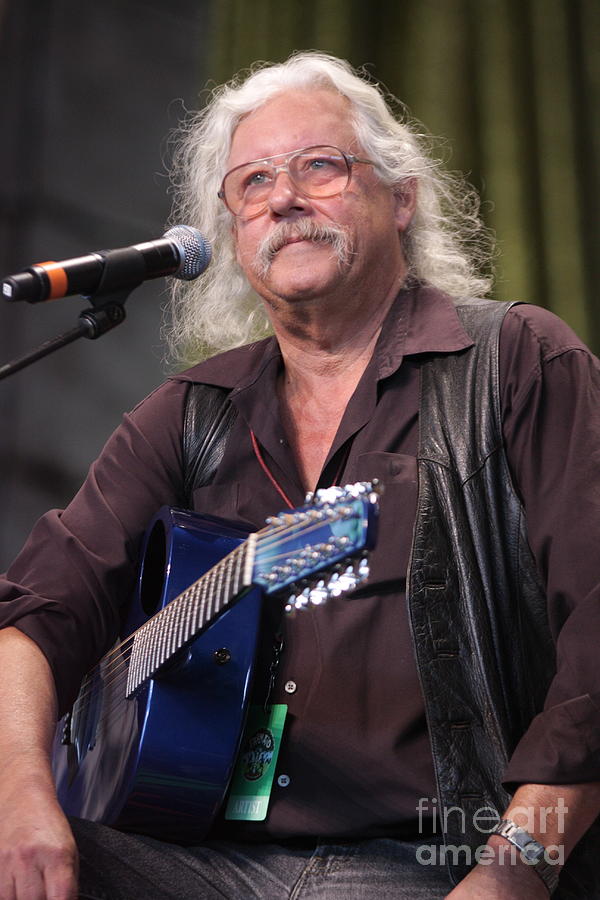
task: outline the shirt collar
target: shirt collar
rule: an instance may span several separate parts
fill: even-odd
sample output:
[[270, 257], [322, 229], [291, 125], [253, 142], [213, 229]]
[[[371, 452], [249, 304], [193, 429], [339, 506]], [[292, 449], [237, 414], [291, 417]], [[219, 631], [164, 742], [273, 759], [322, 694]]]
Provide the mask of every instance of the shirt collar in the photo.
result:
[[241, 390], [251, 385], [259, 379], [265, 370], [275, 361], [279, 364], [281, 357], [278, 344], [273, 336], [260, 341], [219, 354], [179, 374], [172, 376], [174, 379], [207, 384], [236, 390]]
[[451, 297], [443, 292], [429, 285], [420, 285], [401, 290], [386, 318], [375, 351], [378, 378], [386, 378], [398, 369], [404, 357], [428, 353], [452, 353], [471, 347], [474, 343], [462, 326]]
[[[404, 357], [427, 353], [453, 353], [472, 346], [473, 342], [461, 324], [450, 296], [429, 285], [418, 285], [400, 291], [385, 319], [372, 362], [376, 369], [378, 379], [387, 377], [399, 368]], [[204, 383], [232, 389], [237, 393], [254, 384], [272, 364], [277, 368], [282, 363], [279, 348], [274, 336], [215, 356], [174, 377], [179, 380]]]

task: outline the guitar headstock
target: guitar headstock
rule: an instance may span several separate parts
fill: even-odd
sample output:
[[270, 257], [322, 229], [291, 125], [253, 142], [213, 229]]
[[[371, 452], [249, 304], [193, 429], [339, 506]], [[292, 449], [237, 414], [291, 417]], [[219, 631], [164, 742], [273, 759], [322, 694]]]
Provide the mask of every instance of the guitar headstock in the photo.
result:
[[329, 596], [338, 596], [353, 589], [368, 576], [368, 567], [364, 553], [373, 547], [375, 542], [379, 499], [381, 488], [376, 482], [360, 482], [342, 487], [332, 487], [307, 495], [305, 505], [297, 509], [283, 512], [267, 520], [267, 526], [257, 537], [255, 562], [252, 580], [268, 593], [277, 593], [293, 585], [294, 589], [286, 607], [287, 611], [323, 603]]

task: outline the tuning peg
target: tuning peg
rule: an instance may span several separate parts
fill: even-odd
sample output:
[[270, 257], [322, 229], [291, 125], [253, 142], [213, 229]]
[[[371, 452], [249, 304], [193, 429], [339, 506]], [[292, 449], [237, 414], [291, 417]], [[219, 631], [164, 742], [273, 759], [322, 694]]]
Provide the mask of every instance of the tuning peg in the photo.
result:
[[363, 557], [359, 560], [357, 569], [356, 569], [359, 580], [363, 581], [367, 579], [370, 573], [369, 563], [367, 557]]
[[280, 516], [270, 516], [265, 519], [267, 525], [274, 527], [278, 527], [284, 524], [283, 518]]
[[339, 574], [336, 574], [331, 580], [328, 586], [331, 592], [332, 596], [338, 596], [355, 588], [358, 582], [358, 578], [355, 574], [352, 566], [348, 566], [344, 571]]
[[329, 595], [328, 587], [322, 579], [310, 590], [308, 598], [311, 604], [317, 606], [322, 604], [328, 599]]

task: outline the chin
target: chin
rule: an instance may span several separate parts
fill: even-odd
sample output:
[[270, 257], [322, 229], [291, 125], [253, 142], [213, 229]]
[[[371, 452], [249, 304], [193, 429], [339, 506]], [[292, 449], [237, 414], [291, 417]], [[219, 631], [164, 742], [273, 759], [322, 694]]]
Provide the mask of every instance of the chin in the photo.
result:
[[320, 267], [317, 267], [308, 263], [294, 271], [279, 272], [274, 264], [264, 282], [264, 286], [275, 295], [289, 301], [313, 299], [330, 292], [341, 282], [341, 274], [337, 263], [326, 271], [319, 271]]
[[269, 285], [270, 292], [276, 297], [288, 303], [292, 303], [312, 300], [317, 299], [327, 293], [331, 286], [303, 281], [305, 282], [289, 284], [289, 282], [281, 284], [274, 283]]

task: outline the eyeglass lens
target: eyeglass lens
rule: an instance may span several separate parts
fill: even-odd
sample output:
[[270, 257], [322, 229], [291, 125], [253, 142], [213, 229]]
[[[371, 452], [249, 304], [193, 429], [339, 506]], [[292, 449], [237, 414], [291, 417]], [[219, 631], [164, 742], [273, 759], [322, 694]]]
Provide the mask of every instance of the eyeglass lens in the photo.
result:
[[348, 184], [349, 174], [348, 162], [343, 154], [335, 148], [324, 146], [300, 151], [289, 157], [286, 163], [278, 166], [267, 160], [254, 161], [236, 168], [226, 175], [223, 185], [224, 197], [228, 207], [235, 215], [252, 216], [264, 208], [278, 172], [286, 170], [296, 186], [305, 194], [312, 197], [332, 196], [343, 191]]

